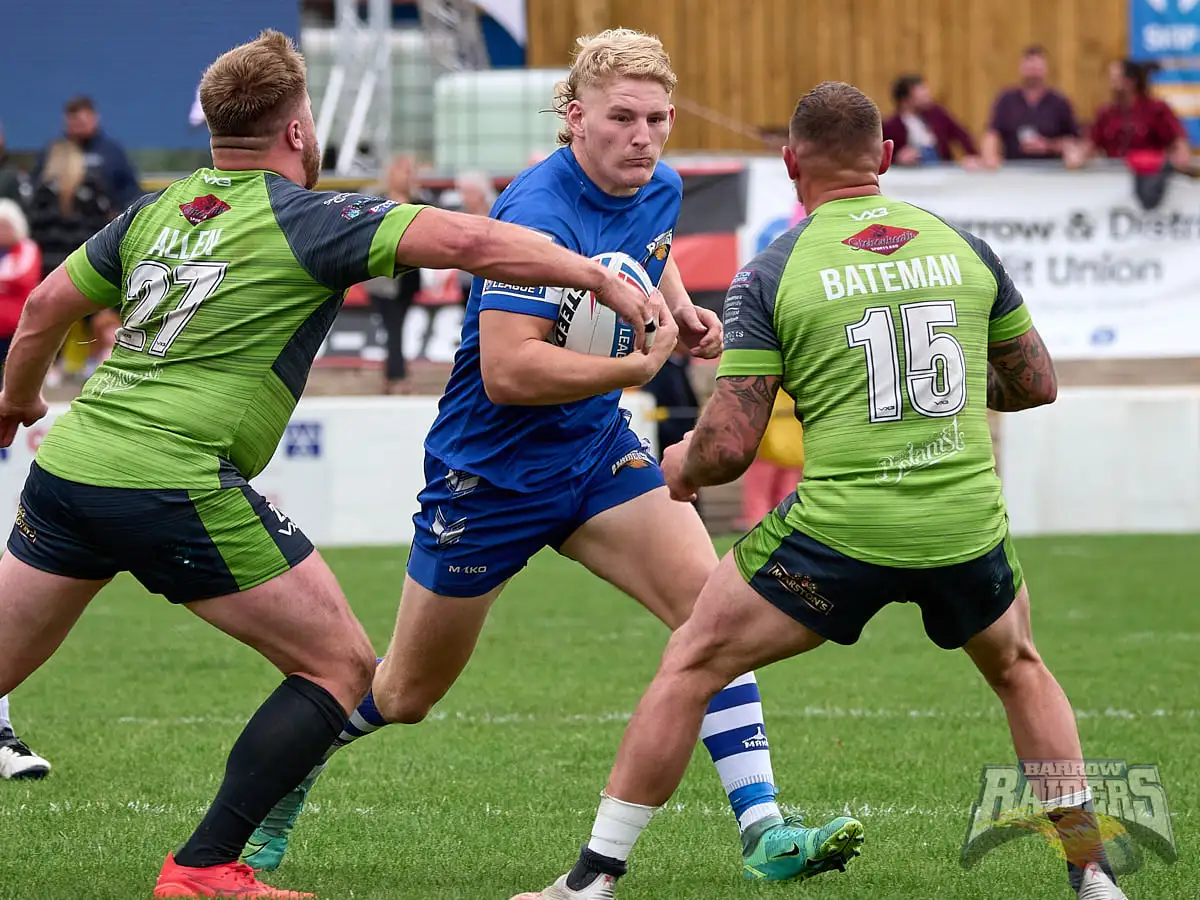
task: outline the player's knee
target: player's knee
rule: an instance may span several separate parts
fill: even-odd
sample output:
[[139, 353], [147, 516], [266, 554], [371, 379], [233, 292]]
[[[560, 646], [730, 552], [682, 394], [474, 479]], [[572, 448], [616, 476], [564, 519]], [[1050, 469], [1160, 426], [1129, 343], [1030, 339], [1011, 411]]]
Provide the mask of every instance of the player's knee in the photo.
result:
[[411, 684], [395, 671], [388, 668], [386, 659], [376, 675], [372, 690], [375, 705], [381, 715], [387, 722], [395, 724], [418, 724], [426, 718], [442, 695], [428, 690], [422, 690], [420, 686]]
[[408, 692], [389, 690], [376, 685], [373, 692], [376, 707], [381, 715], [387, 722], [395, 724], [418, 724], [426, 718], [436, 702], [415, 692]]
[[1047, 670], [1032, 641], [1022, 641], [997, 658], [994, 664], [984, 671], [983, 675], [995, 691], [1002, 695], [1020, 690], [1024, 686], [1037, 679]]
[[690, 621], [672, 634], [660, 668], [660, 676], [685, 679], [699, 690], [707, 691], [714, 694], [741, 672], [728, 673], [722, 648], [724, 644], [723, 636], [713, 630], [697, 627]]
[[323, 686], [339, 703], [348, 714], [354, 710], [370, 690], [375, 666], [375, 658], [369, 644], [364, 643], [363, 647], [347, 650], [311, 669], [310, 673], [305, 673], [309, 679]]

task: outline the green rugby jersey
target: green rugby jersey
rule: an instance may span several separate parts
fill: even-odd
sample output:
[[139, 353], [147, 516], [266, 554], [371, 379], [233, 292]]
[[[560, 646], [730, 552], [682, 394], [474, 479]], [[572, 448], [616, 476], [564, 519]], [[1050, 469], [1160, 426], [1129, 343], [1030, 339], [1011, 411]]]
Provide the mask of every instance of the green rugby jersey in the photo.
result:
[[122, 323], [112, 357], [96, 370], [70, 408], [52, 427], [37, 452], [38, 465], [62, 478], [100, 487], [215, 489], [237, 474], [251, 479], [269, 463], [307, 381], [310, 368], [350, 286], [374, 276], [395, 276], [397, 243], [421, 208], [365, 195], [310, 191], [273, 172], [202, 169], [157, 193], [142, 198], [69, 257], [66, 270], [77, 289], [101, 306], [120, 306]]
[[986, 406], [988, 343], [1016, 337], [1033, 327], [1022, 297], [987, 243], [912, 205], [879, 195], [828, 202], [771, 244], [733, 279], [724, 307], [725, 348], [717, 376], [777, 375], [796, 402], [796, 413], [804, 425], [806, 471], [786, 518], [788, 525], [855, 559], [902, 568], [945, 566], [972, 559], [996, 546], [1007, 532], [1007, 516], [994, 460]]

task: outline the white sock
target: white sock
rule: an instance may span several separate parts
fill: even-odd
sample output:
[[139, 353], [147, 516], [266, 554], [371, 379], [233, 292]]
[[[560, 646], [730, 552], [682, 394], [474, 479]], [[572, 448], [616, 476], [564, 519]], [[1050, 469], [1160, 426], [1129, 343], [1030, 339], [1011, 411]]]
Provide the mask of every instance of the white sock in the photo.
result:
[[1079, 808], [1092, 801], [1092, 793], [1089, 786], [1081, 791], [1053, 799], [1042, 801], [1043, 809], [1049, 812], [1061, 808]]
[[0, 733], [11, 729], [11, 722], [9, 718], [9, 697], [6, 695], [0, 698]]
[[626, 802], [603, 793], [587, 849], [603, 856], [625, 862], [634, 844], [658, 808]]

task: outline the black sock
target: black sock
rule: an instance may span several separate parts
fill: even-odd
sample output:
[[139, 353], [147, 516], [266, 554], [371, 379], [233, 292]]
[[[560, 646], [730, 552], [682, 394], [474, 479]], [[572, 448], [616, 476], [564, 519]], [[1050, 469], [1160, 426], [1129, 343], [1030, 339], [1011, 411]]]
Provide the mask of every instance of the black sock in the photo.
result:
[[1088, 800], [1080, 806], [1058, 808], [1047, 812], [1047, 816], [1054, 824], [1066, 856], [1069, 882], [1074, 890], [1079, 890], [1087, 863], [1097, 863], [1115, 885], [1116, 879], [1104, 849], [1098, 821], [1092, 802]]
[[574, 891], [581, 890], [592, 882], [598, 875], [608, 875], [614, 878], [619, 878], [627, 873], [627, 864], [623, 861], [614, 859], [597, 853], [591, 850], [585, 845], [581, 850], [580, 857], [568, 875], [566, 883], [568, 888]]
[[175, 855], [177, 864], [190, 867], [205, 867], [237, 861], [253, 831], [276, 803], [301, 782], [326, 753], [347, 719], [339, 703], [324, 688], [300, 676], [289, 676], [257, 710], [233, 746], [226, 765], [225, 776], [215, 800], [195, 832]]

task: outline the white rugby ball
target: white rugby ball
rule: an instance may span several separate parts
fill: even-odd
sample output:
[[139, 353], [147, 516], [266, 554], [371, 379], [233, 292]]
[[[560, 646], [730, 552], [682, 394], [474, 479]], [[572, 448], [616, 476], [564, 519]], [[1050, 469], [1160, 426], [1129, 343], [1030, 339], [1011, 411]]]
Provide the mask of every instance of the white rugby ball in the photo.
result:
[[[554, 344], [580, 353], [618, 358], [626, 355], [633, 349], [634, 331], [632, 327], [618, 318], [614, 311], [600, 303], [589, 290], [565, 289], [562, 294], [557, 317], [548, 339]], [[606, 252], [591, 257], [616, 273], [620, 278], [634, 284], [648, 297], [656, 288], [646, 270], [632, 257], [622, 252]], [[655, 322], [646, 325], [646, 345], [652, 345]]]

